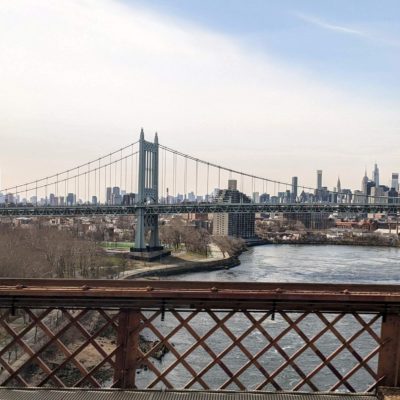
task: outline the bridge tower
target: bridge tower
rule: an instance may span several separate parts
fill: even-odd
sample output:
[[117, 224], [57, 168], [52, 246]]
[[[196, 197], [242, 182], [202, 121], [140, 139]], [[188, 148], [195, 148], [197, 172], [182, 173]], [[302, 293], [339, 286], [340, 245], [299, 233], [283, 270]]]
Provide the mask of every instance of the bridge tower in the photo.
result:
[[[138, 252], [162, 250], [159, 239], [158, 220], [158, 215], [146, 215], [145, 210], [145, 204], [158, 203], [158, 158], [159, 152], [158, 137], [157, 133], [155, 134], [154, 143], [145, 140], [143, 128], [140, 133], [139, 148], [138, 188], [138, 193], [136, 217], [137, 219], [136, 223], [135, 246], [131, 251]], [[145, 234], [148, 229], [151, 233], [149, 242], [146, 246], [145, 238]]]

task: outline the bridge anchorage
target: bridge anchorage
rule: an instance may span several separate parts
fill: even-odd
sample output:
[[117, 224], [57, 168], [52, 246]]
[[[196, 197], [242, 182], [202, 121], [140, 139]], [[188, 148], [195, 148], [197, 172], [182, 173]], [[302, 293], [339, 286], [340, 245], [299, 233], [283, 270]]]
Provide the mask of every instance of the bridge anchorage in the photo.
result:
[[[136, 220], [135, 246], [131, 248], [132, 258], [150, 260], [171, 254], [160, 245], [158, 219], [158, 214], [150, 214], [146, 213], [146, 209], [149, 205], [158, 203], [158, 181], [159, 149], [158, 136], [156, 132], [153, 143], [145, 140], [143, 128], [140, 133], [139, 146], [138, 190], [138, 195], [137, 206], [135, 210]], [[146, 245], [146, 233], [150, 230], [150, 236], [149, 243]]]

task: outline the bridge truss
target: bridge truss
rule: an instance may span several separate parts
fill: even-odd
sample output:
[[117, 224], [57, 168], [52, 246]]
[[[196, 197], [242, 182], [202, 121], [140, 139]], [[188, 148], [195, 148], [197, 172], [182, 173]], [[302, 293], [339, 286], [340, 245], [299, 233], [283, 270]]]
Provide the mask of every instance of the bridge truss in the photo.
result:
[[253, 204], [217, 203], [183, 203], [179, 204], [154, 204], [123, 206], [109, 206], [105, 205], [93, 206], [89, 205], [71, 206], [30, 206], [0, 207], [0, 217], [28, 217], [32, 216], [65, 217], [93, 216], [110, 215], [136, 215], [140, 209], [147, 215], [158, 215], [162, 214], [169, 215], [196, 213], [287, 213], [295, 214], [298, 213], [320, 213], [357, 215], [371, 213], [387, 213], [395, 215], [400, 212], [400, 205], [377, 205], [367, 204], [363, 205], [349, 204], [301, 204], [297, 203], [279, 204]]

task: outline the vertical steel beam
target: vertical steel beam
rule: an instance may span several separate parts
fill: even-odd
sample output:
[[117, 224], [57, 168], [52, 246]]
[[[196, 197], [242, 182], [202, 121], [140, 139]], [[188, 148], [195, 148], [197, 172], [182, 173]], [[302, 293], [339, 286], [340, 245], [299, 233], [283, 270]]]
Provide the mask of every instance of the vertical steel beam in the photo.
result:
[[135, 388], [135, 379], [136, 371], [138, 367], [137, 362], [139, 354], [139, 333], [141, 320], [139, 311], [130, 309], [121, 309], [119, 313], [117, 343], [118, 349], [116, 355], [116, 365], [114, 373], [114, 386], [120, 388], [127, 389], [131, 389]]
[[381, 330], [381, 339], [384, 344], [380, 352], [378, 366], [378, 379], [382, 379], [380, 384], [385, 386], [396, 387], [400, 387], [400, 315], [396, 314], [392, 314], [386, 316], [383, 320]]

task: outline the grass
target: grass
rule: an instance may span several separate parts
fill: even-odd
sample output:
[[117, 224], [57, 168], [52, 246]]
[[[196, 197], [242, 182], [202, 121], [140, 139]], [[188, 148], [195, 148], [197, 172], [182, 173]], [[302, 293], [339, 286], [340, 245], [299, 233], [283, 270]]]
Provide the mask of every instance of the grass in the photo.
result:
[[134, 247], [134, 243], [130, 242], [101, 242], [100, 245], [100, 247], [107, 248], [121, 248], [125, 249], [127, 248]]

